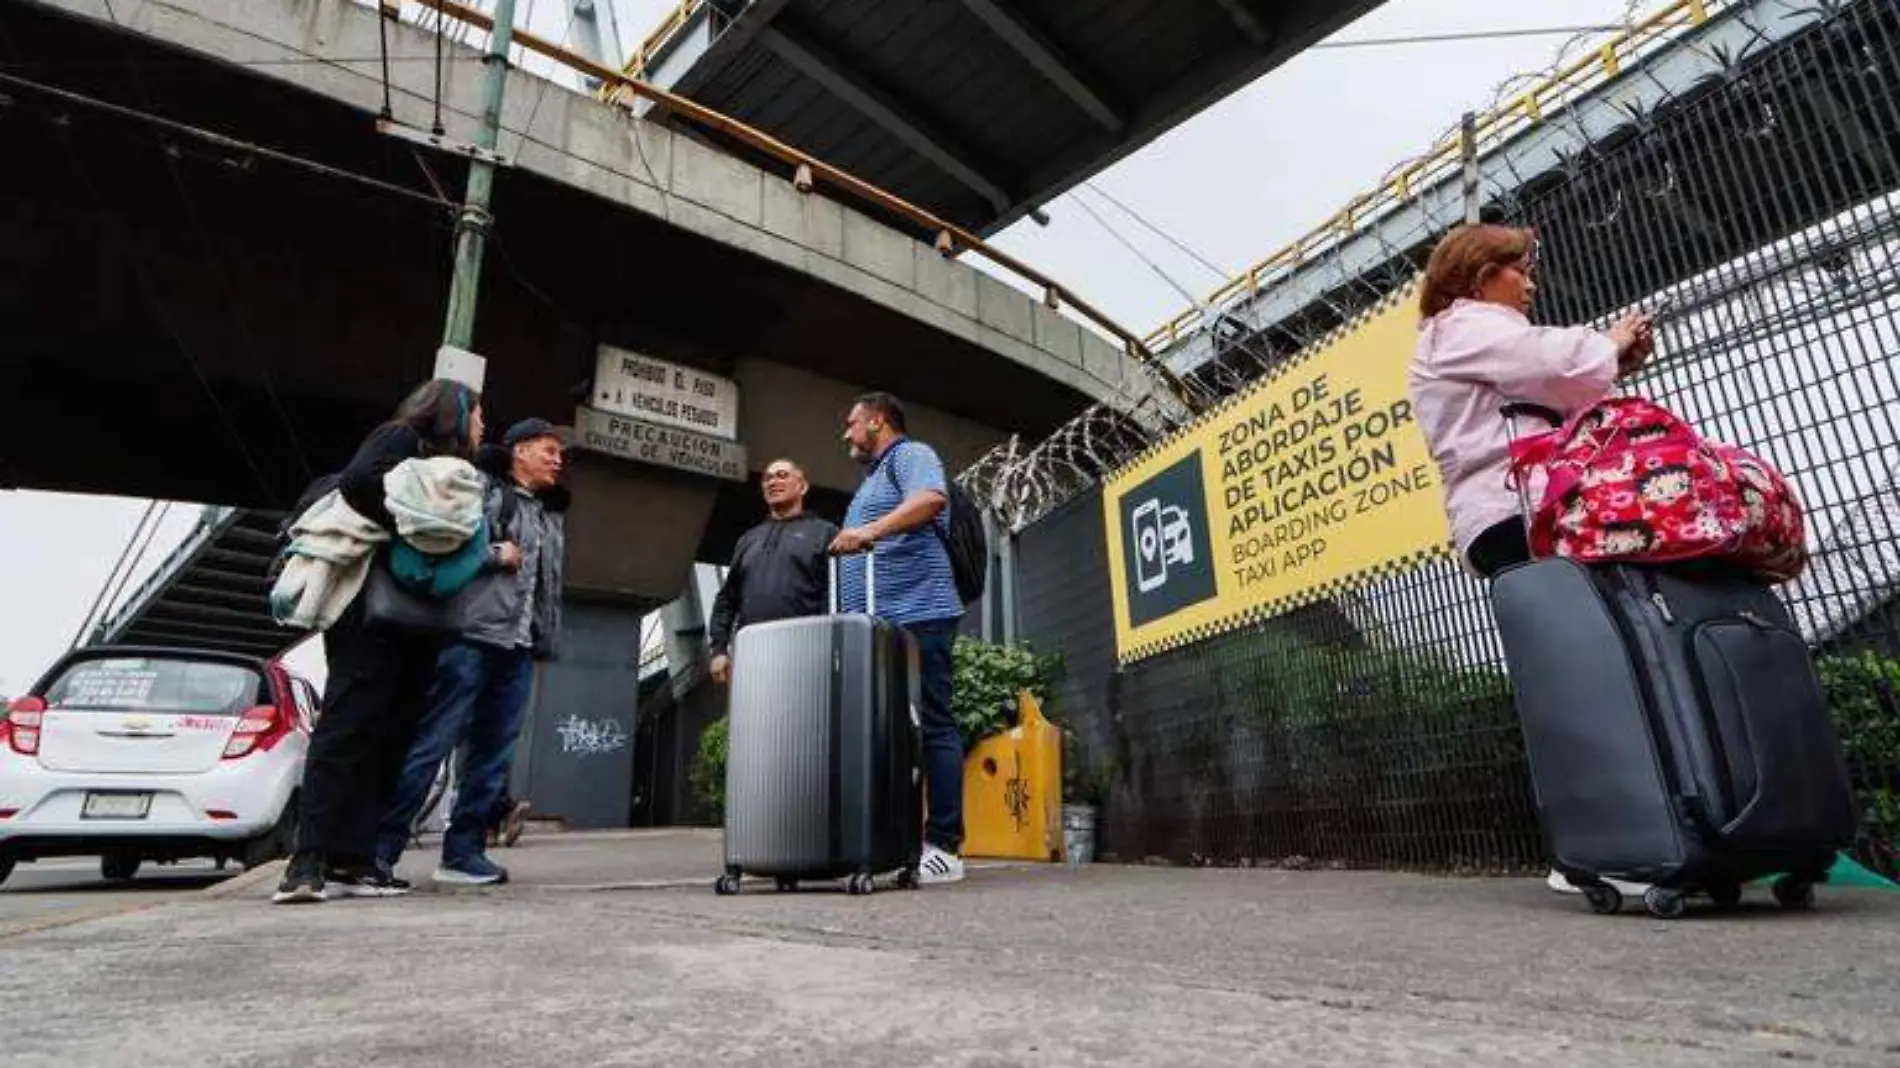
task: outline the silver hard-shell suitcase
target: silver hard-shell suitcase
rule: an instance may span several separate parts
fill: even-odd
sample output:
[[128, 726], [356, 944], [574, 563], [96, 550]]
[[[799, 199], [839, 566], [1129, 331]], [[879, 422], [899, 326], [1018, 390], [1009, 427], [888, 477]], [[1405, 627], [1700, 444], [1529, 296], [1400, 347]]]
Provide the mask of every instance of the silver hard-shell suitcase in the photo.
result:
[[[800, 881], [844, 880], [851, 894], [871, 893], [878, 876], [895, 872], [899, 886], [915, 887], [922, 848], [921, 746], [916, 709], [920, 700], [917, 648], [907, 631], [870, 614], [836, 615], [837, 561], [833, 561], [831, 579], [833, 614], [745, 626], [736, 637], [733, 652], [725, 806], [725, 872], [715, 884], [719, 894], [737, 893], [746, 874], [774, 877], [780, 890], [794, 889]], [[867, 609], [875, 610], [875, 567], [866, 554]]]

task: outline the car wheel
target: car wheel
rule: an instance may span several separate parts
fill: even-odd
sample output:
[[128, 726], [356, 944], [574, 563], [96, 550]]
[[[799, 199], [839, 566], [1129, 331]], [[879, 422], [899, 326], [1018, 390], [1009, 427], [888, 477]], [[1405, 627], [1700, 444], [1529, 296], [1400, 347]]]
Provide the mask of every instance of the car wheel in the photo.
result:
[[270, 830], [245, 842], [241, 858], [246, 870], [253, 870], [272, 861], [290, 856], [294, 851], [298, 820], [299, 797], [294, 794], [286, 804], [277, 821]]
[[138, 871], [142, 864], [142, 858], [131, 856], [108, 856], [101, 859], [101, 875], [107, 881], [120, 882], [129, 881], [136, 877]]

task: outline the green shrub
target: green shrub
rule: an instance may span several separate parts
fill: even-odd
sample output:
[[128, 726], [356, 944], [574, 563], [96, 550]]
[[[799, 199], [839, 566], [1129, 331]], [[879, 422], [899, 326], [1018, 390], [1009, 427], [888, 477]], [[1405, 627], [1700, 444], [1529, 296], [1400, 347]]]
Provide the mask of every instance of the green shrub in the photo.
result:
[[1493, 705], [1509, 708], [1511, 690], [1504, 674], [1496, 669], [1464, 667], [1426, 651], [1316, 643], [1294, 633], [1269, 631], [1246, 637], [1237, 651], [1250, 666], [1253, 715], [1271, 725], [1353, 722], [1361, 727], [1377, 727], [1382, 719], [1409, 724], [1455, 722], [1469, 718], [1473, 709]]
[[1900, 832], [1900, 661], [1865, 651], [1859, 653], [1820, 657], [1818, 667], [1846, 760], [1855, 780], [1856, 794], [1871, 833], [1889, 849]]
[[728, 753], [729, 721], [725, 716], [707, 725], [700, 735], [696, 755], [690, 771], [690, 781], [696, 795], [715, 815], [723, 813]]
[[958, 637], [953, 648], [954, 678], [952, 713], [963, 736], [966, 751], [980, 741], [1013, 725], [1018, 693], [1029, 690], [1047, 710], [1062, 667], [1059, 654], [1037, 654], [1026, 645], [1007, 646]]

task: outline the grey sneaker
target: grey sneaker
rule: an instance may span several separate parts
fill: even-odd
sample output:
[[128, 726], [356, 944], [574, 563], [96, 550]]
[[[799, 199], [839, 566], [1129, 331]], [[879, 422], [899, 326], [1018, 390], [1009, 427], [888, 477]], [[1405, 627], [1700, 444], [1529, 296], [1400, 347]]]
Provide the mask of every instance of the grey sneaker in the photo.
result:
[[494, 886], [506, 883], [509, 877], [506, 869], [483, 856], [477, 855], [451, 864], [445, 862], [434, 871], [433, 881], [441, 885], [465, 887]]

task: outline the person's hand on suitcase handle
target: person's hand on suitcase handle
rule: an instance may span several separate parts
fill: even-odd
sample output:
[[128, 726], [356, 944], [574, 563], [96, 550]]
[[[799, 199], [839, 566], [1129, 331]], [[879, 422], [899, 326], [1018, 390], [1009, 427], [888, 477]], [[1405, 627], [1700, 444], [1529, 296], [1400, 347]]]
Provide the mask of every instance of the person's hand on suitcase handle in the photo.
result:
[[841, 530], [829, 547], [829, 553], [840, 556], [857, 554], [870, 550], [877, 539], [877, 532], [869, 525]]
[[839, 561], [848, 556], [861, 556], [864, 560], [864, 589], [866, 600], [865, 612], [876, 615], [876, 554], [868, 542], [864, 549], [853, 552], [839, 552], [834, 541], [829, 557], [828, 580], [828, 611], [833, 615], [840, 611], [839, 602], [840, 590]]

